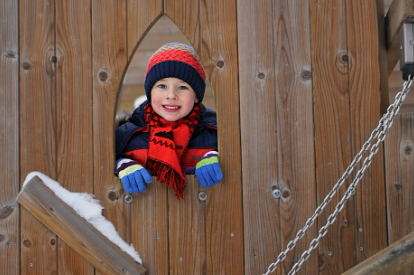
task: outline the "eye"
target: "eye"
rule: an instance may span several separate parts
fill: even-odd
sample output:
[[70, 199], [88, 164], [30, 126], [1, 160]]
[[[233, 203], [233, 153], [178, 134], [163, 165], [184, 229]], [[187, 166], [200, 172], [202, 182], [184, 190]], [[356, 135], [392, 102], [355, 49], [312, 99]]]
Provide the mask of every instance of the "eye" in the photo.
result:
[[183, 86], [179, 86], [178, 89], [181, 90], [186, 90], [189, 88], [187, 86], [181, 85]]
[[168, 87], [164, 84], [158, 84], [157, 87], [162, 89], [166, 89], [164, 88]]

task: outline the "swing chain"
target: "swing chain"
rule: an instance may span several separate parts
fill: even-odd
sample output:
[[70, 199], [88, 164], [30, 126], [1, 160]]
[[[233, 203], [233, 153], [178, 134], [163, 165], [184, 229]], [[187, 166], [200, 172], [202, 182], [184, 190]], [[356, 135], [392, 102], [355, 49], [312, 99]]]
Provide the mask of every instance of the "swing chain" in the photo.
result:
[[[347, 189], [344, 195], [340, 201], [336, 206], [334, 212], [328, 217], [327, 222], [319, 231], [318, 236], [311, 241], [308, 249], [304, 251], [299, 260], [292, 268], [287, 275], [292, 275], [296, 274], [302, 265], [310, 256], [311, 251], [318, 247], [320, 239], [326, 235], [330, 226], [332, 225], [348, 200], [355, 193], [355, 189], [358, 183], [363, 176], [365, 171], [371, 164], [373, 156], [378, 152], [380, 143], [385, 139], [386, 134], [399, 110], [411, 86], [413, 78], [409, 76], [407, 81], [404, 82], [402, 91], [401, 91], [396, 95], [394, 103], [389, 106], [386, 114], [382, 117], [377, 126], [372, 132], [370, 137], [364, 144], [362, 148], [356, 156], [321, 204], [317, 208], [314, 213], [306, 222], [304, 227], [298, 231], [295, 238], [288, 243], [286, 250], [281, 252], [274, 263], [270, 264], [267, 271], [264, 275], [267, 275], [274, 272], [277, 268], [278, 264], [284, 261], [288, 252], [292, 250], [300, 239], [303, 238], [307, 231], [313, 224], [317, 217], [321, 214], [328, 203], [329, 203], [351, 173], [357, 164], [361, 161], [363, 154], [369, 150], [370, 154], [364, 160], [361, 168], [357, 173], [351, 184]], [[375, 139], [377, 140], [374, 145], [371, 144]]]

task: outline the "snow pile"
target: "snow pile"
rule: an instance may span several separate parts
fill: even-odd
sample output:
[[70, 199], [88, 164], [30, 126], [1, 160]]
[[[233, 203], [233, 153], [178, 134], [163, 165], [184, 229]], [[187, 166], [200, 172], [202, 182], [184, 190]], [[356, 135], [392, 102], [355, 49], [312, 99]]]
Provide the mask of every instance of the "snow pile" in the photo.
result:
[[77, 193], [71, 192], [64, 188], [57, 182], [51, 179], [45, 175], [39, 172], [30, 172], [27, 176], [23, 186], [29, 182], [33, 177], [38, 176], [48, 188], [52, 190], [55, 194], [58, 197], [77, 212], [80, 216], [84, 218], [106, 237], [134, 259], [138, 263], [143, 264], [138, 252], [134, 250], [133, 244], [129, 245], [120, 237], [113, 224], [102, 215], [102, 211], [103, 207], [101, 206], [99, 201], [93, 198], [93, 195], [85, 193]]

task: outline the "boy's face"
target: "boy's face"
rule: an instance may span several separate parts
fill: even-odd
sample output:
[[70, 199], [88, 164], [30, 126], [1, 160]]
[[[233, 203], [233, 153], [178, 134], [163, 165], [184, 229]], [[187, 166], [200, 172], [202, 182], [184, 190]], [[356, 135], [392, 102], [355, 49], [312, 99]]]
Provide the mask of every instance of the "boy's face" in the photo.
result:
[[189, 114], [192, 109], [194, 105], [198, 100], [194, 91], [190, 85], [183, 81], [177, 78], [165, 78], [156, 82], [153, 87], [151, 91], [151, 103], [152, 107], [156, 113], [168, 121], [176, 121], [184, 117]]

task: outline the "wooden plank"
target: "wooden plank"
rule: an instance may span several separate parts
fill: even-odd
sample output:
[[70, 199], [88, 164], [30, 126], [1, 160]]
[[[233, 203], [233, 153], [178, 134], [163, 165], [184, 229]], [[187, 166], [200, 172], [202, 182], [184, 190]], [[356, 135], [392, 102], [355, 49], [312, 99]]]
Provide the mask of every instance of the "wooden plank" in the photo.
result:
[[[20, 178], [24, 179], [29, 172], [37, 171], [47, 174], [52, 178], [56, 178], [56, 111], [55, 107], [56, 99], [56, 86], [55, 57], [55, 20], [54, 15], [55, 1], [36, 1], [24, 0], [19, 2], [19, 24], [20, 62], [20, 92], [19, 96], [20, 102], [20, 161], [21, 165]], [[21, 274], [57, 274], [57, 246], [56, 236], [40, 222], [24, 209], [21, 209]]]
[[104, 274], [146, 274], [146, 269], [134, 260], [131, 256], [122, 251], [120, 247], [113, 243], [92, 225], [87, 221], [76, 213], [72, 208], [56, 196], [54, 192], [46, 186], [41, 179], [36, 176], [29, 180], [18, 195], [17, 200], [20, 204], [61, 238], [86, 260], [95, 266], [98, 270]]
[[[209, 188], [203, 189], [197, 180], [195, 176], [187, 175], [186, 180], [185, 196], [184, 199], [178, 200], [175, 195], [175, 191], [171, 189], [168, 190], [169, 211], [169, 244], [170, 266], [170, 274], [206, 274], [207, 263], [206, 246], [206, 236], [205, 234], [206, 226], [205, 222], [206, 208], [209, 203], [209, 198], [211, 195]], [[205, 192], [207, 195], [207, 200], [203, 201], [199, 200], [199, 192]]]
[[116, 1], [112, 0], [98, 1], [92, 0], [92, 41], [93, 63], [92, 73], [93, 79], [93, 134], [94, 138], [93, 146], [94, 164], [93, 173], [95, 196], [102, 204], [105, 210], [105, 217], [112, 222], [120, 235], [126, 242], [131, 243], [130, 216], [130, 205], [124, 202], [124, 194], [122, 184], [114, 175], [114, 135], [110, 134], [114, 132], [114, 125], [113, 120], [117, 103], [117, 98], [122, 81], [123, 74], [127, 64], [127, 30], [126, 1]]
[[[351, 135], [350, 93], [348, 84], [349, 80], [349, 71], [354, 62], [347, 49], [347, 28], [346, 1], [316, 0], [310, 0], [311, 29], [312, 69], [313, 84], [316, 169], [315, 169], [317, 184], [317, 201], [319, 206], [347, 167], [351, 162], [351, 152], [352, 148]], [[330, 227], [328, 232], [319, 244], [319, 274], [339, 274], [356, 264], [356, 251], [355, 242], [357, 231], [355, 212], [355, 202], [352, 196], [337, 218], [337, 222]], [[318, 227], [325, 225], [327, 219], [344, 193], [343, 188], [337, 196], [332, 199], [318, 219]], [[346, 185], [351, 182], [347, 181]]]
[[125, 203], [123, 199], [123, 188], [118, 179], [114, 175], [114, 135], [110, 134], [114, 132], [114, 119], [118, 90], [121, 85], [123, 74], [127, 64], [127, 30], [126, 1], [115, 1], [113, 0], [101, 1], [92, 0], [92, 24], [93, 80], [93, 133], [94, 139], [93, 145], [94, 163], [93, 174], [95, 195], [97, 199], [101, 201], [105, 211], [105, 217], [112, 222], [123, 239], [130, 242], [131, 240], [129, 223], [124, 221], [130, 216], [130, 205]]
[[199, 53], [201, 49], [200, 26], [200, 1], [165, 1], [165, 15], [169, 17], [180, 29], [188, 39], [192, 47]]
[[[236, 1], [229, 1], [213, 0], [211, 1], [200, 1], [200, 41], [192, 44], [201, 46], [200, 55], [206, 71], [216, 102], [218, 129], [218, 141], [221, 167], [224, 175], [222, 182], [209, 190], [210, 200], [207, 206], [206, 220], [207, 274], [244, 274], [243, 239], [241, 159], [240, 128], [240, 113], [238, 75], [237, 24], [237, 10]], [[185, 33], [188, 38], [194, 36]], [[188, 14], [187, 9], [184, 14]]]
[[[414, 230], [414, 226], [411, 218], [414, 214], [414, 205], [412, 204], [414, 193], [414, 188], [412, 183], [414, 180], [414, 161], [413, 157], [414, 139], [414, 113], [397, 115], [393, 124], [387, 135], [384, 148], [385, 152], [385, 171], [387, 191], [387, 199], [388, 233], [389, 243], [394, 243]], [[410, 267], [404, 274], [414, 274], [414, 267]]]
[[[241, 109], [249, 112], [241, 112], [243, 171], [243, 196], [246, 274], [264, 273], [281, 251], [302, 227], [315, 208], [314, 152], [312, 139], [305, 138], [313, 135], [313, 116], [309, 15], [309, 1], [304, 1], [255, 1], [240, 1], [238, 5], [239, 53], [241, 98]], [[282, 273], [287, 273], [311, 240], [315, 235], [316, 229], [312, 228], [303, 242], [299, 243], [294, 251], [289, 253], [283, 265]], [[318, 259], [315, 253], [303, 267], [300, 274], [318, 274]], [[283, 194], [279, 200], [272, 196], [273, 189], [279, 189]]]
[[[278, 233], [281, 229], [279, 214], [280, 201], [272, 198], [270, 183], [277, 187], [277, 146], [276, 139], [278, 135], [276, 125], [276, 110], [275, 75], [274, 60], [276, 53], [274, 52], [273, 25], [272, 15], [273, 7], [270, 1], [250, 1], [246, 0], [237, 2], [238, 26], [239, 74], [240, 92], [240, 109], [249, 111], [240, 113], [241, 127], [242, 163], [243, 183], [243, 203], [245, 255], [245, 274], [265, 273], [269, 264], [273, 262], [282, 248], [281, 240], [282, 236]], [[267, 130], [260, 133], [260, 139], [257, 134], [263, 129]], [[266, 114], [266, 119], [261, 119], [262, 114]]]
[[[240, 133], [238, 88], [237, 79], [237, 52], [233, 46], [237, 44], [236, 21], [236, 10], [235, 1], [212, 1], [204, 2], [198, 1], [194, 2], [184, 1], [165, 1], [166, 14], [183, 32], [200, 55], [215, 97], [219, 131], [219, 142], [220, 162], [224, 175], [223, 181], [209, 190], [209, 201], [206, 212], [206, 257], [204, 271], [209, 274], [243, 274], [243, 251], [241, 191]], [[232, 209], [232, 211], [215, 211], [215, 209]], [[192, 243], [197, 243], [197, 239], [193, 239]], [[186, 270], [191, 270], [189, 266]]]
[[133, 202], [131, 206], [131, 216], [130, 220], [132, 233], [132, 242], [134, 246], [140, 253], [143, 263], [151, 274], [169, 274], [170, 263], [169, 254], [169, 242], [168, 235], [169, 229], [168, 218], [168, 210], [167, 189], [164, 184], [156, 181], [154, 176], [153, 181], [147, 186], [147, 190], [143, 193], [133, 195]]
[[[377, 14], [376, 21], [377, 31], [378, 51], [379, 56], [378, 56], [380, 79], [379, 78], [380, 92], [380, 113], [386, 113], [388, 107], [390, 103], [389, 78], [387, 64], [386, 34], [384, 31], [385, 27], [384, 12], [385, 8], [384, 7], [384, 0], [375, 0], [376, 4], [376, 16]], [[375, 36], [372, 40], [375, 41]]]
[[[143, 194], [133, 195], [134, 200], [131, 206], [131, 238], [132, 242], [138, 251], [142, 251], [141, 256], [144, 264], [152, 274], [168, 274], [169, 270], [168, 243], [168, 212], [167, 189], [160, 183], [156, 182], [154, 177], [153, 182], [147, 187], [147, 191]], [[154, 1], [148, 0], [135, 0], [127, 2], [128, 34], [128, 60], [131, 61], [136, 50], [143, 40], [150, 29], [157, 21], [163, 13], [163, 0]], [[148, 59], [142, 62], [148, 63]]]
[[[366, 140], [370, 137], [372, 130], [377, 126], [381, 116], [380, 112], [381, 106], [381, 79], [387, 79], [387, 73], [381, 74], [381, 68], [379, 36], [380, 30], [378, 26], [377, 14], [383, 18], [383, 8], [376, 5], [377, 0], [368, 1], [347, 1], [347, 31], [348, 47], [351, 63], [349, 74], [350, 112], [351, 126], [352, 155], [355, 156], [361, 149]], [[371, 167], [364, 171], [364, 175], [357, 188], [355, 196], [356, 208], [356, 225], [358, 229], [355, 246], [357, 263], [370, 257], [387, 246], [386, 217], [386, 207], [385, 188], [383, 171], [384, 163], [382, 147], [381, 146], [378, 153], [372, 161]], [[362, 166], [357, 166], [355, 171]]]
[[7, 0], [0, 3], [0, 17], [3, 21], [0, 30], [0, 140], [0, 150], [2, 153], [0, 159], [0, 173], [2, 177], [0, 184], [2, 191], [0, 195], [0, 274], [19, 274], [19, 209], [17, 204], [15, 198], [19, 190], [19, 164], [20, 160], [19, 155], [19, 87], [18, 83], [19, 77], [19, 50], [18, 5], [17, 1]]
[[[169, 212], [169, 219], [168, 223], [169, 229], [169, 252], [170, 272], [173, 274], [206, 274], [208, 269], [206, 250], [206, 202], [200, 202], [198, 198], [198, 192], [202, 189], [194, 176], [186, 176], [187, 186], [185, 190], [185, 198], [177, 201], [174, 190], [168, 190]], [[199, 5], [199, 1], [165, 1], [165, 15], [171, 19], [188, 39], [177, 41], [191, 45], [200, 55], [201, 51]], [[171, 39], [169, 42], [176, 41]]]
[[410, 233], [410, 234], [399, 240], [376, 254], [368, 259], [342, 274], [343, 275], [363, 275], [374, 274], [379, 275], [398, 274], [402, 274], [402, 272], [406, 272], [406, 274], [413, 274], [406, 271], [411, 268], [414, 264], [414, 233]]
[[404, 21], [410, 16], [414, 16], [414, 5], [412, 0], [393, 0], [388, 10], [387, 14], [385, 18], [386, 42], [387, 52], [388, 74], [391, 74], [395, 66], [399, 60], [400, 45], [399, 36], [399, 31]]
[[128, 60], [131, 60], [132, 56], [150, 28], [151, 28], [163, 13], [163, 0], [132, 0], [127, 2], [128, 33], [128, 45], [127, 43]]
[[[98, 137], [93, 136], [92, 125], [92, 84], [91, 73], [92, 69], [91, 40], [91, 14], [89, 1], [84, 1], [74, 4], [69, 1], [56, 1], [56, 37], [57, 65], [57, 99], [56, 103], [57, 123], [57, 166], [57, 181], [62, 183], [65, 188], [72, 191], [93, 192], [93, 166], [94, 162], [93, 155], [93, 139]], [[58, 242], [59, 253], [58, 260], [59, 270], [64, 273], [83, 274], [93, 274], [93, 267], [78, 255], [66, 243]]]
[[[313, 110], [311, 60], [311, 50], [309, 6], [309, 1], [281, 1], [273, 7], [273, 37], [276, 53], [274, 67], [275, 73], [276, 101], [277, 159], [277, 184], [282, 193], [280, 208], [281, 238], [281, 245], [284, 250], [290, 241], [295, 238], [297, 231], [303, 227], [306, 221], [313, 213], [316, 206], [315, 161], [314, 144], [311, 138], [313, 134]], [[309, 230], [303, 242], [297, 245], [293, 255], [288, 255], [283, 265], [285, 271], [289, 270], [292, 265], [296, 263], [298, 258], [309, 245], [310, 241], [316, 236], [316, 227]], [[316, 274], [318, 270], [318, 258], [316, 252], [301, 268], [301, 274]], [[268, 181], [266, 187], [268, 195], [271, 187]], [[260, 132], [268, 130], [264, 127]], [[265, 145], [262, 150], [267, 150]], [[266, 174], [266, 169], [261, 171]]]

